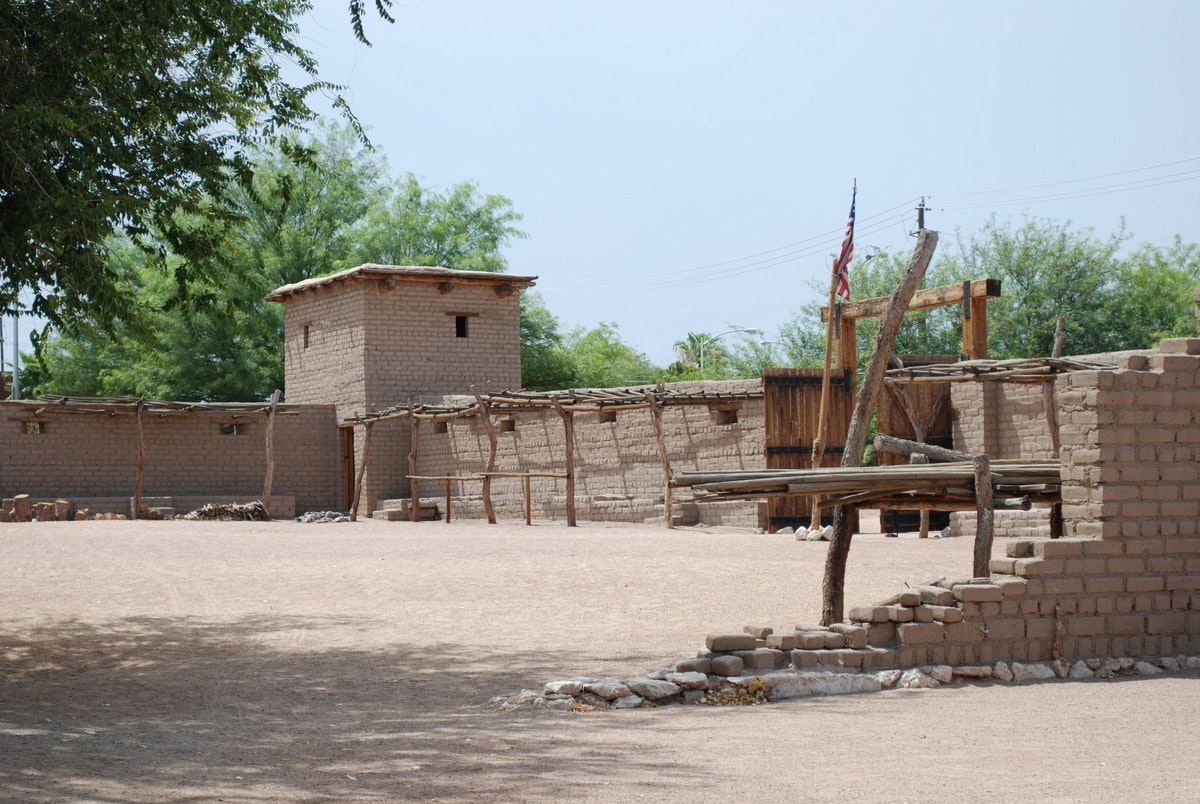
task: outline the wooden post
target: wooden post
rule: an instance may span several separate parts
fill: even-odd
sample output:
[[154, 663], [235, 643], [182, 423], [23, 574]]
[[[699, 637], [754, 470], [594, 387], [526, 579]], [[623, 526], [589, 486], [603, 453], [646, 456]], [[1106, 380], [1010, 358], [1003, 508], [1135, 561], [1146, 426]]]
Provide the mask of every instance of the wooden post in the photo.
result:
[[[923, 278], [935, 250], [938, 238], [937, 232], [925, 229], [920, 231], [915, 249], [905, 274], [890, 300], [880, 325], [873, 352], [853, 412], [847, 434], [842, 460], [842, 467], [855, 467], [861, 465], [871, 417], [884, 377], [898, 330], [913, 294]], [[834, 507], [834, 524], [827, 555], [823, 582], [822, 625], [828, 625], [842, 621], [844, 614], [844, 590], [846, 565], [852, 536], [850, 524], [854, 518], [842, 505]]]
[[55, 515], [56, 521], [70, 521], [74, 519], [75, 511], [74, 503], [65, 499], [57, 499], [54, 504]]
[[963, 284], [962, 320], [963, 338], [963, 350], [968, 360], [977, 360], [986, 359], [988, 355], [987, 297], [973, 296], [972, 291], [972, 282], [968, 281]]
[[482, 494], [484, 507], [488, 522], [496, 525], [497, 520], [491, 497], [491, 473], [495, 471], [498, 444], [494, 426], [490, 419], [488, 405], [475, 386], [471, 386], [472, 392], [475, 396], [480, 407], [480, 414], [489, 442], [489, 457], [482, 484]]
[[452, 482], [448, 477], [445, 481], [445, 509], [444, 520], [447, 525], [451, 522], [451, 508]]
[[[830, 389], [835, 321], [840, 311], [835, 303], [837, 290], [839, 283], [838, 258], [834, 258], [832, 265], [832, 274], [828, 300], [829, 317], [828, 315], [821, 393], [819, 405], [817, 426], [812, 445], [811, 468], [816, 469], [820, 468], [824, 451], [827, 426], [827, 411]], [[820, 528], [821, 504], [821, 495], [814, 494], [811, 501], [810, 518], [810, 529]]]
[[17, 494], [13, 499], [13, 508], [11, 512], [11, 520], [15, 523], [24, 523], [32, 521], [33, 515], [33, 504], [28, 494]]
[[141, 501], [143, 489], [146, 459], [144, 428], [144, 410], [146, 401], [144, 397], [138, 400], [136, 410], [137, 444], [137, 460], [134, 495], [131, 518], [136, 519], [140, 518]]
[[410, 498], [410, 521], [415, 522], [420, 521], [420, 505], [419, 482], [414, 477], [417, 473], [416, 455], [418, 444], [418, 429], [419, 421], [416, 416], [415, 403], [410, 402], [409, 407], [410, 429], [410, 449], [408, 457], [408, 466]]
[[565, 453], [566, 509], [568, 527], [577, 527], [575, 497], [574, 450], [573, 412], [565, 410], [556, 397], [551, 400], [563, 423], [564, 429]]
[[270, 508], [274, 470], [273, 443], [274, 427], [276, 411], [281, 395], [281, 391], [277, 389], [271, 394], [267, 416], [267, 425], [265, 439], [266, 466], [262, 501], [266, 516], [270, 519]]
[[350, 522], [357, 521], [357, 514], [362, 488], [364, 476], [369, 456], [369, 449], [373, 427], [375, 420], [368, 420], [365, 425], [364, 438], [361, 461], [356, 474], [352, 503], [349, 513]]
[[525, 523], [527, 526], [532, 524], [531, 483], [532, 477], [526, 474], [523, 479], [524, 481], [524, 503]]
[[877, 434], [874, 440], [874, 445], [877, 451], [884, 451], [902, 455], [910, 456], [918, 454], [923, 455], [937, 462], [959, 462], [972, 460], [971, 456], [962, 452], [932, 445], [897, 438], [883, 434]]
[[990, 563], [993, 539], [994, 511], [992, 480], [989, 457], [985, 454], [975, 457], [974, 461], [976, 506], [977, 514], [977, 530], [974, 548], [973, 577], [980, 578], [990, 577]]
[[664, 475], [664, 522], [667, 529], [673, 528], [673, 490], [671, 484], [672, 474], [665, 444], [659, 403], [657, 398], [653, 392], [647, 392], [646, 397], [648, 401], [656, 438], [656, 444]]

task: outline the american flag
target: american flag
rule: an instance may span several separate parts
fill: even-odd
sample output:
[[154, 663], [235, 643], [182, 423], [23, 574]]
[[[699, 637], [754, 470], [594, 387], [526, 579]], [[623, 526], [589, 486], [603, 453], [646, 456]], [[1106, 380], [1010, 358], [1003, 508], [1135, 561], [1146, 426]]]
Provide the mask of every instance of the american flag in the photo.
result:
[[842, 244], [841, 251], [834, 265], [834, 270], [837, 277], [837, 284], [836, 295], [848, 300], [851, 296], [849, 278], [849, 268], [853, 255], [853, 238], [855, 218], [856, 185], [852, 192], [852, 201], [845, 236]]

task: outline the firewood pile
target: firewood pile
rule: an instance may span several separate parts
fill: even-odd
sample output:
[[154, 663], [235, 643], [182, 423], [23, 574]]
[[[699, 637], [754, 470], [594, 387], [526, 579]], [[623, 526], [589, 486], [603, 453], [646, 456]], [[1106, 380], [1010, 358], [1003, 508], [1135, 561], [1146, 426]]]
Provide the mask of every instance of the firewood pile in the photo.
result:
[[237, 503], [219, 503], [207, 504], [180, 517], [185, 520], [218, 521], [267, 521], [272, 518], [262, 502], [257, 500], [252, 502], [243, 504]]

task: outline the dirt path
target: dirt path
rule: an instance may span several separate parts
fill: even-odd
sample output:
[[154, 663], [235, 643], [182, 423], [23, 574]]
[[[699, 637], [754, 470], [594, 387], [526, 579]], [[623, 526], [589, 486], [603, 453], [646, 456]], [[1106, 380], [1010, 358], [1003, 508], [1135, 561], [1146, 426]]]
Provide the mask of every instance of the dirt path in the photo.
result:
[[[825, 545], [731, 530], [664, 529], [591, 523], [580, 526], [364, 522], [353, 525], [83, 522], [0, 526], [0, 798], [13, 801], [532, 801], [915, 800], [1140, 800], [1200, 798], [1197, 674], [1124, 681], [978, 686], [801, 701], [753, 708], [695, 707], [586, 714], [494, 712], [487, 699], [574, 674], [629, 675], [661, 667], [700, 649], [705, 634], [753, 623], [782, 628], [816, 620]], [[891, 539], [868, 534], [856, 537], [851, 553], [847, 602], [871, 603], [909, 582], [969, 575], [971, 543], [962, 539]]]

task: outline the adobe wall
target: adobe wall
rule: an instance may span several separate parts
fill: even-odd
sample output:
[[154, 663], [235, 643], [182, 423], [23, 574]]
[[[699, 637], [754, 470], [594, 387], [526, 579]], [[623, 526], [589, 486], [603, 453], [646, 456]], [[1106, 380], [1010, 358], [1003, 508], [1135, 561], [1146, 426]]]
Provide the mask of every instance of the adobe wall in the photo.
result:
[[729, 674], [793, 667], [883, 668], [946, 665], [966, 667], [962, 675], [988, 675], [994, 662], [1056, 662], [1054, 673], [1090, 675], [1092, 669], [1071, 663], [1106, 657], [1171, 657], [1200, 651], [1200, 339], [1170, 339], [1151, 354], [1122, 356], [1116, 369], [1074, 372], [1056, 379], [1055, 387], [1062, 442], [1064, 537], [1009, 541], [1006, 557], [991, 560], [989, 578], [954, 578], [902, 590], [891, 601], [870, 605], [850, 605], [846, 621], [823, 629], [815, 626], [768, 638], [764, 646], [717, 650], [713, 644], [739, 641], [710, 637], [710, 651], [699, 662], [734, 664]]
[[[664, 483], [651, 412], [647, 409], [617, 410], [613, 419], [596, 412], [574, 413], [577, 513], [581, 519], [640, 522], [661, 515]], [[662, 407], [664, 438], [672, 470], [764, 468], [764, 414], [762, 398], [713, 403], [723, 410], [737, 407], [736, 422], [705, 404], [675, 404]], [[565, 451], [564, 425], [556, 412], [548, 411], [494, 412], [492, 418], [498, 430], [497, 472], [563, 472]], [[466, 475], [485, 469], [490, 451], [486, 431], [478, 416], [448, 420], [440, 434], [431, 422], [422, 420], [418, 437], [417, 474], [425, 476]], [[388, 447], [375, 451], [381, 425], [398, 423], [380, 422], [373, 437], [371, 464], [377, 477], [386, 472], [389, 479], [378, 491], [379, 499], [407, 497], [408, 422], [392, 428]], [[699, 504], [681, 509], [685, 517], [697, 516], [701, 522], [757, 526], [758, 503]], [[565, 479], [532, 478], [534, 516], [540, 520], [565, 518]], [[523, 479], [495, 478], [492, 485], [493, 501], [499, 518], [523, 519]], [[455, 482], [452, 487], [454, 516], [482, 517], [481, 482]], [[678, 390], [739, 391], [760, 389], [759, 380], [701, 383], [680, 383], [667, 386]], [[420, 495], [428, 501], [444, 499], [444, 483], [423, 480]], [[677, 489], [675, 499], [682, 504], [691, 498], [687, 490]], [[511, 430], [501, 423], [511, 419]]]
[[[137, 427], [136, 416], [56, 412], [50, 405], [33, 417], [28, 406], [3, 401], [0, 405], [0, 498], [25, 493], [43, 501], [57, 498], [126, 500], [133, 495], [137, 469]], [[211, 413], [175, 413], [165, 416], [147, 415], [144, 419], [146, 454], [143, 497], [256, 499], [261, 497], [265, 472], [266, 414], [236, 416]], [[332, 405], [281, 406], [275, 420], [273, 497], [295, 497], [295, 506], [303, 511], [337, 509], [342, 506], [337, 423]], [[39, 421], [42, 433], [26, 433], [25, 420]], [[223, 424], [237, 424], [237, 434], [222, 435]]]
[[319, 289], [295, 297], [285, 307], [284, 349], [285, 353], [285, 401], [290, 404], [334, 404], [340, 418], [362, 412], [365, 395], [365, 372], [366, 338], [364, 322], [364, 300], [361, 294], [351, 294], [332, 289]]

